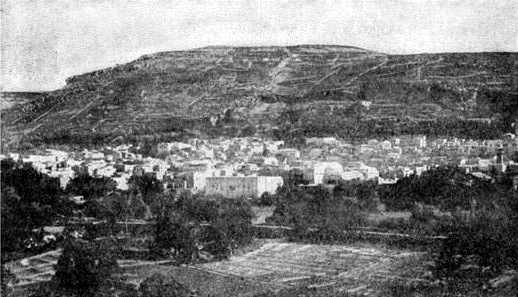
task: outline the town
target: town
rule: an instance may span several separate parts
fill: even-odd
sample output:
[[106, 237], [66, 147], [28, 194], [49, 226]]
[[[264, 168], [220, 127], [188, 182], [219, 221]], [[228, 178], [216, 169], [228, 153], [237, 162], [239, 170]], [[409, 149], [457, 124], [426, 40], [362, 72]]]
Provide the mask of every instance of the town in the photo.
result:
[[332, 137], [316, 138], [307, 138], [305, 147], [299, 148], [286, 147], [283, 141], [276, 141], [254, 137], [222, 139], [191, 139], [186, 142], [159, 143], [153, 156], [142, 156], [133, 145], [123, 145], [95, 150], [85, 150], [78, 152], [70, 152], [48, 149], [37, 154], [23, 153], [10, 153], [2, 155], [1, 159], [8, 158], [30, 164], [40, 172], [59, 179], [61, 187], [65, 188], [70, 180], [81, 174], [87, 174], [93, 177], [108, 177], [115, 181], [119, 190], [127, 190], [130, 176], [151, 176], [162, 182], [165, 188], [174, 190], [183, 189], [193, 193], [204, 192], [208, 195], [220, 195], [231, 198], [256, 198], [265, 193], [273, 194], [283, 183], [282, 177], [291, 171], [299, 172], [304, 182], [311, 185], [328, 184], [343, 180], [374, 180], [380, 184], [395, 184], [398, 179], [412, 175], [419, 175], [428, 170], [442, 166], [456, 166], [481, 179], [491, 179], [496, 177], [495, 173], [505, 173], [513, 176], [514, 186], [518, 186], [518, 139], [511, 132], [495, 140], [472, 140], [453, 138], [440, 138], [431, 140], [424, 136], [405, 136], [382, 140], [373, 139], [361, 144], [353, 144]]

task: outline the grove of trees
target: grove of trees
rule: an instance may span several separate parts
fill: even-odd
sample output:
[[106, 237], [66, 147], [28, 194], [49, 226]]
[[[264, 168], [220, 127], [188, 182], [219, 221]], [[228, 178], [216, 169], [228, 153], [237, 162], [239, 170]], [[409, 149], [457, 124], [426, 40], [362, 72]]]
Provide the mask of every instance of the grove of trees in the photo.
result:
[[115, 191], [116, 187], [116, 183], [113, 179], [106, 177], [95, 177], [85, 173], [83, 173], [72, 179], [68, 182], [66, 189], [67, 192], [75, 195], [79, 195], [83, 196], [85, 200], [90, 200], [100, 198], [111, 192]]
[[479, 206], [506, 200], [506, 196], [510, 195], [509, 185], [505, 183], [496, 183], [479, 179], [472, 176], [455, 167], [440, 167], [425, 172], [420, 176], [414, 175], [401, 179], [394, 185], [389, 185], [381, 186], [379, 190], [379, 196], [381, 201], [386, 205], [388, 209], [397, 210], [412, 210], [416, 202], [434, 206], [445, 211], [453, 211], [458, 208], [468, 210], [474, 199]]
[[[372, 206], [375, 198], [375, 192], [369, 193], [369, 187], [374, 186], [370, 184], [363, 185], [352, 183], [344, 183], [331, 188], [326, 188], [325, 186], [307, 187], [303, 187], [285, 186], [280, 188], [274, 198], [276, 208], [272, 216], [266, 220], [271, 223], [294, 227], [296, 238], [304, 237], [309, 228], [317, 228], [322, 239], [337, 239], [342, 236], [344, 230], [363, 225], [365, 221], [367, 213]], [[363, 194], [357, 195], [359, 190]]]
[[50, 224], [72, 214], [73, 204], [66, 198], [65, 194], [60, 187], [58, 179], [50, 177], [37, 171], [29, 164], [24, 164], [7, 159], [1, 161], [1, 210], [2, 242], [1, 246], [2, 256], [2, 262], [23, 256], [26, 245], [25, 242], [36, 235], [31, 231]]
[[162, 196], [161, 205], [153, 206], [156, 223], [155, 241], [156, 247], [163, 251], [174, 251], [174, 254], [179, 261], [188, 262], [193, 260], [197, 257], [200, 250], [207, 252], [218, 258], [228, 257], [234, 249], [247, 244], [252, 241], [251, 220], [253, 215], [249, 203], [243, 200], [235, 200], [216, 197], [209, 199], [201, 195], [192, 195], [184, 193], [174, 201], [166, 196]]

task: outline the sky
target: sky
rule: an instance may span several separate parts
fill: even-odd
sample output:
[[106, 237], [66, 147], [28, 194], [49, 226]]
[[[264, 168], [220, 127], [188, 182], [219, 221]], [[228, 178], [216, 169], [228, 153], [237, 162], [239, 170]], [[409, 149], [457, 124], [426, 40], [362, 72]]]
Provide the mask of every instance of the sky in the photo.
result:
[[518, 0], [286, 0], [246, 0], [240, 1], [194, 0], [3, 0], [1, 10], [1, 91], [37, 91], [52, 90], [62, 87], [67, 77], [132, 61], [142, 55], [162, 51], [181, 50], [213, 45], [249, 46], [270, 45], [327, 44], [356, 46], [390, 54], [397, 53], [507, 51], [518, 52]]

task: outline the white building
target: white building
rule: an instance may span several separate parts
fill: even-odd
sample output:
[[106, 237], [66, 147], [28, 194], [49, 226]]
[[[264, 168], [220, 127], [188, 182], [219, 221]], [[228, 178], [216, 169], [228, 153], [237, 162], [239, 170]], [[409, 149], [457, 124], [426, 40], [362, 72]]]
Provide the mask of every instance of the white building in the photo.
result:
[[369, 180], [378, 178], [379, 176], [379, 170], [374, 167], [368, 166], [366, 165], [362, 162], [351, 162], [347, 164], [346, 165], [344, 170], [347, 171], [354, 171], [361, 172], [363, 175], [363, 179]]
[[94, 174], [92, 175], [96, 176], [111, 177], [116, 171], [115, 167], [109, 165], [107, 166], [101, 167], [94, 170]]
[[325, 137], [321, 138], [317, 137], [308, 137], [310, 138], [306, 138], [306, 144], [324, 145], [325, 144], [337, 144], [338, 142], [336, 138], [334, 137]]
[[347, 181], [352, 180], [363, 179], [364, 177], [363, 173], [359, 171], [355, 171], [351, 170], [349, 171], [344, 171], [342, 175], [342, 179]]
[[309, 167], [304, 170], [304, 179], [310, 182], [310, 184], [320, 184], [327, 183], [331, 181], [336, 181], [341, 179], [344, 173], [343, 168], [341, 164], [337, 162], [315, 162], [309, 165]]
[[276, 193], [277, 189], [283, 185], [283, 181], [282, 177], [276, 176], [272, 177], [272, 176], [231, 176], [227, 177], [208, 177], [206, 180], [206, 185], [205, 189], [206, 195], [220, 195], [227, 198], [255, 198], [259, 197], [265, 193], [274, 194]]
[[49, 176], [52, 177], [59, 178], [61, 188], [65, 188], [69, 181], [75, 177], [75, 172], [71, 169], [66, 169], [62, 170], [55, 170], [50, 172]]
[[392, 148], [392, 145], [390, 141], [386, 140], [382, 142], [381, 141], [380, 147], [384, 150], [388, 150]]
[[292, 148], [283, 148], [285, 149], [280, 149], [275, 152], [277, 156], [278, 155], [280, 155], [282, 157], [289, 158], [290, 160], [299, 159], [300, 159], [301, 155], [299, 150]]
[[128, 190], [129, 188], [128, 179], [133, 175], [129, 173], [124, 173], [119, 176], [113, 176], [112, 178], [116, 183], [116, 188], [120, 190]]

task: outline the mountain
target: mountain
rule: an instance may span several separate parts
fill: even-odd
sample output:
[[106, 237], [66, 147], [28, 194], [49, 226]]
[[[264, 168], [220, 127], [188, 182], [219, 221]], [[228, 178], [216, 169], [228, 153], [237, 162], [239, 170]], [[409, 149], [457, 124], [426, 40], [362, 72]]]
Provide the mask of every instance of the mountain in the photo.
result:
[[[489, 125], [487, 131], [504, 131], [514, 119], [513, 109], [518, 110], [517, 99], [518, 53], [458, 53], [403, 55], [389, 55], [354, 47], [327, 45], [302, 45], [283, 47], [208, 47], [184, 51], [163, 52], [143, 56], [129, 63], [68, 78], [64, 88], [47, 93], [2, 111], [2, 137], [6, 145], [16, 145], [24, 142], [37, 143], [107, 143], [118, 141], [162, 140], [188, 134], [215, 136], [267, 133], [280, 137], [293, 136], [298, 133], [352, 137], [384, 136], [401, 133], [450, 134], [469, 132], [473, 123], [479, 126]], [[452, 129], [439, 130], [450, 125]]]

